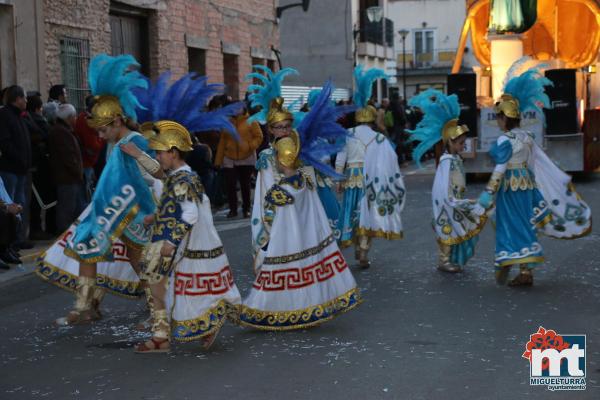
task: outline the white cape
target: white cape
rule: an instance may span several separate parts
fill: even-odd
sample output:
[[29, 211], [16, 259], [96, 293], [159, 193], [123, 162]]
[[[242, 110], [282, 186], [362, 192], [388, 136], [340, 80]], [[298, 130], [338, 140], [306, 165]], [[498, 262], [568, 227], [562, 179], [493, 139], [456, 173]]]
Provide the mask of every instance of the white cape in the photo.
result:
[[458, 199], [450, 195], [451, 190], [451, 168], [453, 156], [449, 154], [444, 154], [441, 158], [435, 174], [432, 190], [433, 222], [433, 227], [440, 242], [447, 245], [453, 245], [461, 243], [473, 237], [479, 233], [483, 227], [487, 219], [485, 213], [485, 209], [475, 202], [467, 199]]
[[545, 153], [535, 142], [530, 161], [535, 177], [536, 184], [552, 213], [552, 220], [539, 231], [550, 237], [561, 239], [572, 239], [584, 236], [591, 232], [592, 224], [591, 209], [575, 190], [571, 180], [571, 176], [562, 171]]
[[380, 237], [388, 239], [402, 239], [403, 232], [401, 216], [406, 200], [406, 192], [401, 172], [398, 163], [397, 156], [393, 147], [384, 135], [375, 132], [366, 125], [361, 125], [355, 128], [355, 135], [374, 135], [367, 145], [363, 170], [365, 182], [364, 187], [365, 194], [361, 201], [358, 234], [373, 237]]

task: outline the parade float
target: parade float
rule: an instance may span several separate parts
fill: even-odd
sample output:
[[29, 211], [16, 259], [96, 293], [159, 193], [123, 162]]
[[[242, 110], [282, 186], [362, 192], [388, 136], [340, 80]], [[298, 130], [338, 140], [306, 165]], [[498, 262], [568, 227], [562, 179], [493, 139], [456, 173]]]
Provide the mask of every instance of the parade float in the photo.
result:
[[[566, 171], [591, 171], [600, 167], [600, 109], [600, 102], [594, 103], [591, 83], [595, 73], [600, 41], [600, 8], [596, 0], [467, 0], [467, 15], [462, 30], [457, 54], [451, 74], [448, 78], [448, 91], [459, 95], [466, 123], [477, 126], [472, 132], [465, 154], [465, 167], [468, 172], [489, 172], [492, 168], [491, 160], [486, 155], [489, 147], [501, 133], [496, 124], [493, 104], [500, 94], [509, 68], [517, 62], [522, 73], [530, 67], [538, 67], [555, 85], [547, 90], [553, 107], [540, 115], [533, 111], [525, 114], [521, 125], [536, 134], [536, 139], [554, 161]], [[466, 49], [471, 50], [479, 65], [473, 68], [475, 73], [469, 74], [459, 74]]]

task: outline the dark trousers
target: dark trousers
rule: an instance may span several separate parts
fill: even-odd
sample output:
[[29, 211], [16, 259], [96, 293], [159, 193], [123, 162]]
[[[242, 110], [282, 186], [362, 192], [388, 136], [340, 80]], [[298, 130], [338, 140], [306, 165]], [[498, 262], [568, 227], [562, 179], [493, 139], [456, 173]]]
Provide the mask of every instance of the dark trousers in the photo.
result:
[[56, 225], [59, 232], [63, 232], [67, 230], [69, 226], [73, 223], [83, 210], [85, 206], [85, 190], [82, 182], [77, 184], [63, 184], [57, 185]]
[[251, 175], [254, 170], [254, 166], [236, 166], [233, 168], [223, 168], [222, 170], [225, 178], [225, 182], [227, 190], [227, 194], [230, 211], [236, 214], [238, 209], [237, 188], [237, 183], [239, 180], [240, 187], [242, 194], [242, 204], [243, 212], [251, 212], [250, 195], [250, 179]]
[[17, 227], [17, 217], [7, 212], [0, 211], [0, 253], [4, 252], [6, 249], [16, 241]]
[[22, 206], [23, 210], [21, 214], [21, 218], [17, 230], [17, 237], [18, 241], [25, 241], [28, 235], [29, 225], [29, 216], [30, 212], [28, 208], [31, 190], [31, 175], [29, 174], [20, 175], [8, 172], [0, 172], [0, 176], [4, 183], [6, 191], [11, 198], [13, 202]]

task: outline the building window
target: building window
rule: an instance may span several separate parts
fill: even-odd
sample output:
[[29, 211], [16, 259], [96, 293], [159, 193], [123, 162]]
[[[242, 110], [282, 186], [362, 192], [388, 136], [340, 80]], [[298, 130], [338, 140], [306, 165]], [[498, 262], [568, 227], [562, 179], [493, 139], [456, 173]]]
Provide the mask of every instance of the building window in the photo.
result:
[[188, 47], [188, 72], [194, 72], [202, 76], [206, 76], [206, 50]]
[[66, 37], [63, 37], [60, 41], [60, 57], [63, 83], [66, 87], [68, 96], [72, 104], [79, 110], [85, 109], [85, 98], [89, 91], [87, 83], [87, 72], [90, 59], [89, 44], [89, 40]]
[[275, 60], [270, 59], [268, 60], [267, 61], [267, 66], [271, 71], [276, 72], [276, 65]]
[[426, 67], [431, 65], [434, 61], [434, 30], [429, 29], [425, 30], [415, 30], [413, 35], [414, 41], [414, 59], [415, 67]]
[[230, 96], [236, 101], [239, 97], [239, 73], [238, 56], [230, 54], [223, 54], [224, 78], [224, 82], [226, 86], [226, 94]]

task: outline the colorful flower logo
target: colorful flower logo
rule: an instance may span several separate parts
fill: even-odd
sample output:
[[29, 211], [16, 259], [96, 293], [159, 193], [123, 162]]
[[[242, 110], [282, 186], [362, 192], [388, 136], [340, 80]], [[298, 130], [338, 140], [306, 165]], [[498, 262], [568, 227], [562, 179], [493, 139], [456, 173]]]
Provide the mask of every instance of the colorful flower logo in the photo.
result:
[[[559, 335], [553, 330], [547, 330], [540, 326], [538, 330], [535, 334], [530, 335], [530, 339], [526, 346], [526, 350], [522, 355], [522, 357], [528, 359], [531, 364], [532, 350], [535, 349], [543, 350], [548, 349], [555, 349], [559, 352], [570, 347], [570, 344], [564, 341], [563, 337]], [[542, 360], [542, 370], [547, 370], [549, 367], [549, 361], [547, 357]], [[565, 360], [562, 358], [561, 363]]]

